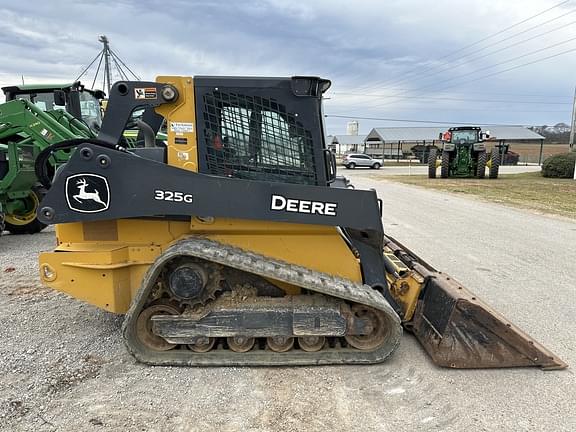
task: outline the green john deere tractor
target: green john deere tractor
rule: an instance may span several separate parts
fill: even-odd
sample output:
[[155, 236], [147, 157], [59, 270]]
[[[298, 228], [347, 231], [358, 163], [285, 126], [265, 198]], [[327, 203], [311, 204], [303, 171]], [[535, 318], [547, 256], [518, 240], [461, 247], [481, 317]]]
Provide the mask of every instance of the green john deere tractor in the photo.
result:
[[[53, 115], [65, 111], [77, 119], [81, 120], [90, 128], [98, 133], [107, 104], [104, 91], [87, 89], [79, 80], [73, 83], [55, 84], [31, 84], [2, 87], [6, 100], [23, 99], [30, 101], [43, 111], [51, 111]], [[132, 118], [123, 134], [126, 146], [131, 147], [145, 147], [145, 135], [140, 128], [147, 127], [138, 121], [142, 121], [156, 132], [156, 145], [163, 145], [167, 138], [165, 127], [162, 117], [158, 115], [152, 110], [138, 110], [133, 113]]]
[[92, 129], [98, 130], [101, 124], [102, 120], [101, 100], [105, 98], [105, 93], [100, 90], [89, 90], [79, 81], [71, 83], [57, 84], [34, 84], [18, 85], [2, 87], [7, 102], [18, 99], [23, 99], [32, 103], [43, 111], [66, 111], [75, 118], [83, 121], [86, 125]]
[[[101, 100], [106, 96], [101, 90], [88, 90], [77, 80], [73, 83], [55, 84], [30, 84], [1, 87], [7, 102], [0, 105], [0, 211], [5, 229], [14, 234], [35, 233], [41, 231], [45, 226], [36, 219], [36, 209], [45, 192], [38, 184], [34, 170], [35, 157], [46, 147], [59, 141], [77, 138], [90, 138], [96, 136], [102, 121]], [[68, 160], [70, 152], [55, 152], [50, 161], [53, 169]]]
[[[102, 120], [101, 102], [105, 95], [102, 91], [85, 89], [79, 81], [71, 84], [49, 85], [27, 85], [3, 87], [7, 102], [0, 105], [0, 224], [5, 223], [4, 228], [13, 234], [31, 234], [41, 231], [45, 226], [36, 218], [36, 210], [46, 191], [39, 184], [35, 174], [34, 165], [38, 154], [49, 145], [67, 140], [79, 138], [93, 138], [98, 134]], [[136, 113], [128, 129], [124, 133], [124, 146], [129, 147], [151, 147], [164, 143], [165, 135], [158, 133], [162, 125], [163, 118], [157, 115], [153, 109]], [[59, 150], [52, 155], [49, 161], [52, 171], [69, 159], [72, 150]]]
[[484, 141], [489, 138], [489, 131], [483, 132], [480, 127], [453, 127], [444, 133], [440, 133], [439, 139], [443, 142], [440, 159], [438, 159], [438, 149], [432, 147], [429, 154], [428, 163], [429, 170], [428, 173], [429, 178], [436, 178], [436, 172], [439, 165], [441, 178], [457, 177], [460, 178], [485, 178], [487, 166], [489, 170], [489, 178], [493, 179], [497, 178], [500, 164], [500, 154], [499, 149], [495, 147], [490, 154], [490, 159], [488, 160], [486, 148]]
[[[80, 138], [92, 138], [96, 136], [96, 132], [87, 126], [85, 122], [62, 110], [51, 110], [45, 111], [29, 100], [23, 99], [15, 99], [0, 105], [0, 206], [4, 216], [5, 229], [14, 234], [37, 233], [45, 227], [36, 217], [36, 210], [45, 192], [38, 184], [34, 168], [36, 157], [42, 150], [52, 144], [65, 140]], [[58, 166], [67, 161], [71, 151], [58, 151], [49, 159], [53, 171]]]

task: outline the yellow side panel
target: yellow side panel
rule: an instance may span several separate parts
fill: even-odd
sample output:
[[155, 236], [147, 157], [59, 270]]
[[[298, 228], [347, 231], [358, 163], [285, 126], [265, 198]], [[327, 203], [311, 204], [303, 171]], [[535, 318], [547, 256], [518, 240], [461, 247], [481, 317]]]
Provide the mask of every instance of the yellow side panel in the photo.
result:
[[73, 243], [77, 246], [88, 241], [87, 237], [94, 241], [97, 235], [99, 241], [112, 242], [140, 243], [144, 244], [165, 245], [184, 235], [190, 231], [189, 227], [190, 223], [187, 221], [178, 222], [174, 221], [141, 220], [127, 219], [78, 223], [69, 223], [56, 225], [56, 231], [57, 241], [59, 245], [65, 243]]
[[94, 305], [112, 312], [125, 312], [128, 308], [135, 292], [132, 288], [139, 286], [143, 276], [149, 266], [160, 253], [160, 248], [156, 246], [133, 247], [116, 243], [110, 245], [93, 243], [79, 243], [59, 247], [53, 252], [40, 254], [40, 272], [43, 282], [53, 288]]
[[192, 234], [202, 235], [223, 243], [232, 245], [291, 263], [304, 266], [319, 271], [339, 276], [356, 281], [361, 281], [361, 270], [358, 262], [336, 228], [327, 226], [283, 223], [220, 218], [203, 223], [202, 219], [193, 218], [190, 225], [190, 230]]
[[[125, 313], [139, 287], [146, 271], [158, 256], [175, 241], [190, 235], [207, 237], [220, 242], [308, 268], [356, 281], [362, 281], [360, 265], [336, 228], [323, 226], [236, 220], [232, 219], [193, 218], [191, 222], [173, 222], [157, 220], [118, 220], [113, 224], [108, 221], [87, 224], [79, 223], [57, 225], [58, 246], [54, 252], [44, 253], [40, 255], [40, 274], [45, 284], [99, 307], [117, 313]], [[290, 293], [298, 292], [297, 288], [282, 284], [281, 288]], [[85, 241], [84, 236], [91, 238], [99, 237], [99, 241]]]
[[192, 77], [168, 76], [157, 76], [156, 82], [170, 84], [177, 88], [179, 95], [177, 102], [162, 105], [156, 108], [156, 112], [161, 115], [167, 120], [168, 144], [167, 160], [169, 165], [197, 172], [198, 170], [198, 156], [196, 133], [197, 127], [195, 123], [195, 99], [193, 81]]

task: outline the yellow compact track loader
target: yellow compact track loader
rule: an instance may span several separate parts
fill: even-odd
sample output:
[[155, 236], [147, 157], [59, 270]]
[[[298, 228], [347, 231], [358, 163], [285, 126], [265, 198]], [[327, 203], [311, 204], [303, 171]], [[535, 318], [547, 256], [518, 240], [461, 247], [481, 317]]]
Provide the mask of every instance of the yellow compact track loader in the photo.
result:
[[[567, 367], [563, 361], [500, 316], [453, 279], [433, 269], [398, 242], [384, 234], [381, 218], [382, 204], [374, 191], [356, 190], [336, 174], [335, 158], [325, 147], [321, 102], [331, 82], [316, 77], [258, 78], [160, 76], [156, 82], [117, 82], [112, 89], [104, 122], [97, 138], [65, 141], [47, 148], [36, 160], [37, 175], [50, 190], [39, 207], [38, 217], [45, 224], [56, 224], [57, 248], [40, 256], [40, 277], [46, 285], [110, 312], [126, 314], [123, 332], [127, 349], [141, 362], [158, 365], [279, 365], [364, 364], [382, 362], [399, 346], [403, 327], [413, 333], [438, 365], [455, 368], [537, 366], [550, 370]], [[133, 111], [152, 108], [167, 121], [168, 138], [165, 146], [129, 149], [120, 146], [123, 131]], [[55, 151], [75, 147], [72, 157], [51, 179], [46, 163]]]

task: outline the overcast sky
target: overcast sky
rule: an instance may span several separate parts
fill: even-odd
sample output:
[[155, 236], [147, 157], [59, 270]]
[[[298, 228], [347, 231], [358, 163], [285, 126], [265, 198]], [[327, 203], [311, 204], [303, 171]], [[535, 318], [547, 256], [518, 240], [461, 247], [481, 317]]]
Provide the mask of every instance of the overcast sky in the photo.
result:
[[[466, 47], [558, 4], [561, 0], [388, 0], [384, 1], [336, 0], [272, 0], [212, 1], [159, 0], [71, 1], [22, 0], [2, 2], [0, 26], [0, 84], [20, 83], [22, 75], [27, 83], [73, 80], [101, 49], [97, 35], [107, 34], [113, 50], [143, 79], [153, 80], [156, 75], [319, 75], [333, 81], [325, 103], [325, 114], [359, 118], [361, 134], [377, 126], [415, 126], [424, 124], [368, 120], [361, 117], [460, 122], [512, 124], [542, 124], [569, 123], [576, 75], [576, 0], [569, 1], [537, 17], [471, 47]], [[348, 119], [330, 117], [326, 120], [328, 133], [344, 134]], [[575, 50], [544, 61], [538, 60], [570, 50]], [[537, 63], [507, 71], [502, 71], [533, 61]]]

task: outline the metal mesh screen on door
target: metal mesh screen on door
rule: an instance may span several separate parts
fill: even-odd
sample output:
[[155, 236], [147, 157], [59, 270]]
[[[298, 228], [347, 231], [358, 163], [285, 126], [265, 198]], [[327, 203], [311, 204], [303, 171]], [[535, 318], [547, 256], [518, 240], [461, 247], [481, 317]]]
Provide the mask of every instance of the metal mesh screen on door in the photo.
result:
[[287, 112], [285, 106], [270, 98], [214, 91], [203, 96], [204, 135], [208, 172], [215, 175], [249, 179], [305, 184], [316, 184], [316, 175], [312, 135], [297, 119], [297, 114]]

